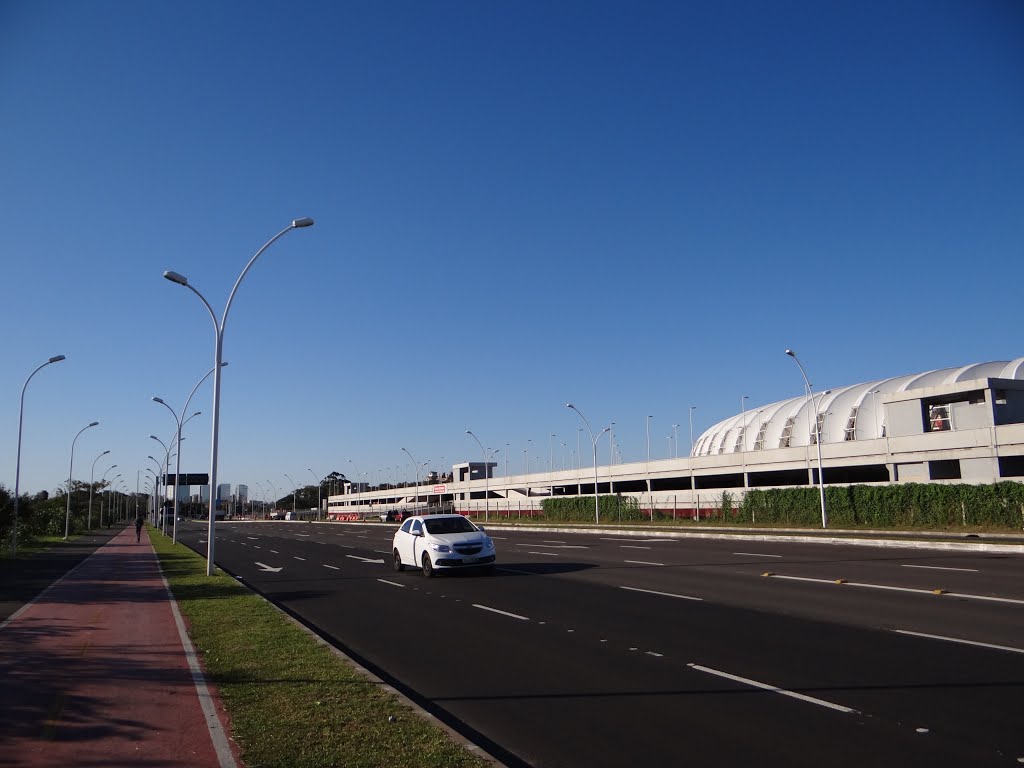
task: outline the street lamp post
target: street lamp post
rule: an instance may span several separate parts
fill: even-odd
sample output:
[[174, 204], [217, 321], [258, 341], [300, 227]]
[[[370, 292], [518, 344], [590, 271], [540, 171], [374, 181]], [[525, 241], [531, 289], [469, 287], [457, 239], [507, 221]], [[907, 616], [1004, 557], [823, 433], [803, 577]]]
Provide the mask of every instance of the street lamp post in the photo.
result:
[[418, 507], [419, 473], [420, 465], [417, 461], [407, 449], [401, 447], [401, 450], [407, 454], [410, 458], [415, 466], [416, 476], [416, 484], [415, 503]]
[[91, 516], [93, 492], [95, 463], [103, 456], [111, 453], [107, 449], [95, 458], [92, 464], [90, 477], [89, 498], [87, 526], [87, 530], [91, 530]]
[[13, 520], [11, 544], [11, 554], [16, 556], [17, 548], [17, 532], [20, 486], [20, 462], [25, 392], [29, 383], [36, 373], [46, 366], [66, 359], [64, 355], [58, 355], [50, 358], [38, 367], [29, 375], [24, 384], [21, 392], [16, 461], [16, 471], [13, 508]]
[[595, 437], [589, 423], [583, 415], [575, 405], [567, 402], [566, 407], [575, 411], [583, 421], [590, 435], [592, 442], [595, 486], [594, 490], [595, 512], [595, 523], [600, 524], [598, 485], [597, 448], [597, 443], [601, 435], [611, 430], [608, 426], [596, 437]]
[[[106, 475], [111, 471], [119, 465], [114, 464], [105, 471], [101, 477], [101, 488], [105, 481]], [[100, 510], [99, 525], [101, 529], [103, 526], [102, 503], [102, 495], [101, 498], [101, 505]]]
[[820, 425], [817, 412], [818, 406], [814, 404], [812, 388], [803, 366], [793, 350], [787, 348], [784, 353], [791, 357], [797, 365], [804, 380], [807, 392], [808, 403], [812, 406], [816, 441], [818, 470], [818, 480], [822, 527], [827, 528], [828, 522], [826, 508], [826, 504], [823, 481], [823, 472], [821, 448], [821, 438]]
[[293, 486], [293, 508], [292, 521], [296, 520], [296, 511], [297, 489], [297, 485], [293, 478], [287, 473], [283, 473], [288, 480], [292, 482]]
[[196, 294], [208, 310], [214, 326], [215, 336], [215, 353], [213, 391], [213, 400], [210, 485], [210, 510], [208, 530], [207, 576], [214, 576], [215, 536], [215, 527], [217, 500], [217, 472], [218, 450], [222, 357], [223, 339], [227, 316], [240, 283], [262, 253], [279, 238], [293, 229], [312, 226], [314, 222], [311, 218], [301, 218], [295, 220], [265, 243], [248, 262], [237, 279], [231, 291], [219, 322], [211, 306], [204, 296], [193, 286], [189, 284], [187, 278], [173, 271], [165, 271], [163, 274], [166, 279], [188, 288]]
[[162, 520], [161, 527], [161, 532], [166, 535], [166, 480], [166, 476], [169, 471], [170, 447], [154, 435], [150, 435], [150, 438], [158, 442], [165, 449], [165, 459], [162, 467], [163, 483], [163, 492], [161, 500], [161, 516]]
[[360, 508], [358, 513], [362, 516], [361, 501], [361, 495], [362, 475], [357, 466], [351, 458], [348, 461], [356, 471], [357, 493], [356, 505]]
[[317, 480], [318, 494], [318, 498], [317, 519], [319, 522], [321, 513], [322, 503], [322, 486], [323, 480], [310, 468], [306, 469], [313, 475], [315, 480]]
[[477, 436], [470, 430], [466, 430], [466, 434], [470, 435], [478, 444], [482, 452], [484, 462], [485, 484], [485, 523], [489, 521], [489, 464], [490, 458], [498, 451], [496, 450], [489, 456], [483, 445]]
[[78, 432], [73, 440], [71, 450], [71, 455], [69, 467], [69, 476], [67, 492], [66, 521], [64, 538], [62, 539], [67, 540], [69, 536], [70, 510], [71, 500], [72, 483], [73, 461], [75, 444], [79, 436], [85, 431], [90, 428], [97, 426], [100, 422], [96, 421], [89, 424]]
[[[174, 487], [174, 520], [172, 528], [172, 541], [176, 543], [176, 524], [179, 514], [179, 492], [181, 460], [181, 433], [183, 425], [191, 418], [198, 416], [202, 412], [197, 412], [182, 422], [184, 415], [188, 410], [191, 400], [201, 384], [214, 372], [212, 367], [196, 384], [182, 407], [180, 416], [161, 398], [154, 396], [152, 400], [163, 405], [169, 409], [176, 423], [176, 450], [177, 454], [176, 461], [176, 471]], [[227, 366], [228, 362], [222, 362], [221, 367]]]

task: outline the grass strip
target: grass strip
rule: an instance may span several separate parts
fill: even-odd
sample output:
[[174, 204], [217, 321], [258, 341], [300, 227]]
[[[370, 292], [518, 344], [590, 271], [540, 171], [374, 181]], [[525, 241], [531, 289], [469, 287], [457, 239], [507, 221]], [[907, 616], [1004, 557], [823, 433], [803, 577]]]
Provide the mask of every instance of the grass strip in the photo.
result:
[[431, 724], [304, 631], [267, 602], [226, 575], [205, 576], [206, 561], [182, 545], [150, 530], [150, 536], [210, 682], [216, 685], [230, 720], [230, 735], [239, 746], [243, 762], [250, 768], [417, 766], [425, 768], [483, 768], [492, 764], [452, 740], [446, 732]]

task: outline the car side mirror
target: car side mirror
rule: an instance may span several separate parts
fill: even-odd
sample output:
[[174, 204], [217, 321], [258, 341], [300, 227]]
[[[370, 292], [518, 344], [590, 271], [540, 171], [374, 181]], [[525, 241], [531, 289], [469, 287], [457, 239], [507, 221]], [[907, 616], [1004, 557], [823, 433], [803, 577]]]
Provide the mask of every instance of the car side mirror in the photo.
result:
[[483, 525], [479, 525], [477, 526], [480, 531], [484, 531], [486, 530], [484, 526]]

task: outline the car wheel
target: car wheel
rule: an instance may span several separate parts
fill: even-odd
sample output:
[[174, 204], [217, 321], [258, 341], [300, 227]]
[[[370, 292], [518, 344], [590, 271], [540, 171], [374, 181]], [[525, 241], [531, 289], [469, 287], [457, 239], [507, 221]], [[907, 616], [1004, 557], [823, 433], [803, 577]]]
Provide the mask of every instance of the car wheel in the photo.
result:
[[434, 576], [434, 569], [430, 557], [428, 553], [423, 553], [421, 560], [422, 566], [423, 577], [430, 578]]
[[398, 550], [395, 547], [393, 555], [393, 569], [397, 572], [403, 571], [405, 567], [402, 561]]

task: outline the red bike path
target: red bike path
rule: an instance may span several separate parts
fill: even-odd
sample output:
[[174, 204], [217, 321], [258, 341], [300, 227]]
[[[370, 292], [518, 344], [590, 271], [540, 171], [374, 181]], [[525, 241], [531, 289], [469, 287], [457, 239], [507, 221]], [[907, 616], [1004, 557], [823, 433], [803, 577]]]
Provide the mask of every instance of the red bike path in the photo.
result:
[[177, 614], [177, 608], [160, 573], [157, 558], [145, 532], [137, 544], [133, 528], [124, 529], [0, 626], [0, 767], [64, 766], [233, 768], [241, 764], [228, 739], [221, 706], [214, 690], [206, 685]]

